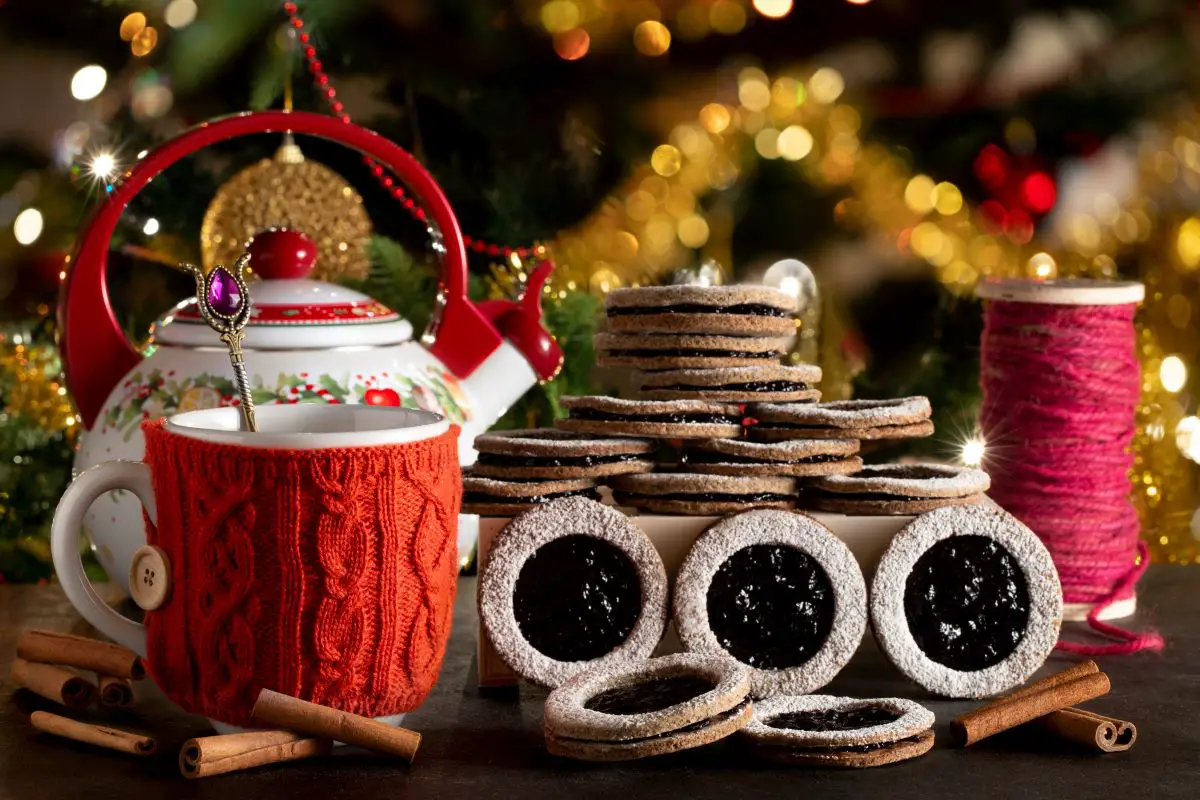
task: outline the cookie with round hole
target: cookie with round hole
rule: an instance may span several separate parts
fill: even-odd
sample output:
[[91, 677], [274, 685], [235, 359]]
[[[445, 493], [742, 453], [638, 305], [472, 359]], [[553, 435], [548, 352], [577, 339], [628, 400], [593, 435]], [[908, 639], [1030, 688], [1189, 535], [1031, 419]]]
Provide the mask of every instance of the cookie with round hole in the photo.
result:
[[495, 538], [483, 568], [478, 589], [480, 621], [498, 655], [515, 673], [533, 683], [551, 688], [588, 667], [637, 663], [649, 657], [661, 639], [668, 613], [667, 577], [661, 558], [647, 536], [624, 515], [613, 508], [585, 498], [567, 498], [539, 506], [514, 518]]
[[979, 469], [939, 464], [885, 464], [866, 466], [857, 473], [819, 478], [806, 487], [803, 505], [818, 510], [849, 515], [907, 515], [923, 513], [944, 506], [981, 503], [985, 498], [984, 494], [990, 486], [990, 477]]
[[757, 442], [741, 439], [715, 439], [688, 443], [683, 456], [685, 468], [698, 473], [751, 476], [760, 475], [776, 475], [796, 477], [811, 477], [856, 473], [864, 467], [859, 455], [859, 441], [850, 439], [797, 439], [778, 442]]
[[658, 443], [647, 439], [603, 437], [548, 428], [498, 431], [483, 434], [475, 439], [474, 446], [479, 455], [471, 470], [472, 475], [505, 479], [540, 479], [599, 478], [613, 475], [652, 471]]
[[795, 335], [798, 298], [774, 288], [748, 285], [715, 286], [672, 285], [667, 286], [620, 288], [607, 293], [605, 305], [607, 330], [611, 332], [638, 333], [704, 334], [759, 337]]
[[751, 723], [739, 732], [739, 739], [759, 758], [785, 764], [839, 768], [866, 768], [895, 763], [923, 755], [933, 747], [935, 714], [913, 701], [900, 698], [859, 699], [822, 695], [783, 695], [756, 701]]
[[1047, 659], [1058, 640], [1063, 608], [1061, 587], [1055, 566], [1046, 548], [1030, 529], [998, 506], [985, 504], [943, 507], [920, 515], [894, 536], [875, 570], [870, 601], [871, 624], [881, 650], [901, 672], [932, 693], [958, 698], [982, 698], [1003, 692], [1025, 683]]
[[686, 650], [732, 657], [749, 668], [754, 697], [812, 692], [829, 683], [848, 662], [861, 642], [866, 624], [867, 591], [860, 568], [846, 545], [822, 524], [803, 514], [760, 508], [726, 517], [702, 532], [687, 554], [676, 578], [673, 603], [674, 625]]
[[759, 337], [692, 334], [618, 333], [602, 332], [593, 336], [597, 365], [605, 367], [630, 367], [642, 370], [708, 369], [778, 363], [792, 341], [792, 336]]
[[632, 400], [602, 396], [567, 396], [560, 398], [560, 404], [568, 413], [567, 418], [556, 420], [556, 427], [563, 430], [591, 433], [606, 436], [621, 436], [663, 438], [727, 438], [741, 436], [743, 415], [737, 405], [695, 400], [658, 401]]
[[796, 483], [793, 478], [781, 476], [735, 476], [682, 472], [654, 472], [635, 475], [616, 476], [605, 480], [612, 490], [614, 503], [651, 513], [695, 516], [722, 515], [756, 507], [793, 508], [796, 502]]
[[689, 653], [679, 653], [634, 664], [610, 664], [591, 668], [576, 675], [551, 692], [546, 702], [544, 730], [547, 749], [554, 755], [589, 761], [624, 761], [668, 754], [709, 744], [737, 732], [750, 721], [752, 710], [746, 669], [729, 658]]
[[820, 391], [814, 388], [821, 379], [821, 367], [805, 364], [787, 365], [769, 364], [703, 369], [662, 370], [636, 373], [634, 379], [638, 387], [639, 396], [653, 400], [670, 400], [691, 399], [741, 403], [766, 402], [814, 402], [820, 399]]
[[747, 437], [757, 441], [779, 441], [798, 438], [848, 438], [866, 441], [912, 438], [932, 435], [934, 427], [930, 419], [932, 411], [927, 397], [913, 397], [878, 400], [841, 400], [822, 403], [755, 403], [747, 407], [746, 414], [756, 422], [747, 429]]

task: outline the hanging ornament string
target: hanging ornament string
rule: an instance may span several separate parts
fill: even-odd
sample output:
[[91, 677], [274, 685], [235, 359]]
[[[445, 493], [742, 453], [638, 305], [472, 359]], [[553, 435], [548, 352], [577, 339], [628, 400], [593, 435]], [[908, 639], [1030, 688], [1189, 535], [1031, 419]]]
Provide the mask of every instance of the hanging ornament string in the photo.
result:
[[1020, 285], [1003, 299], [985, 284], [979, 293], [987, 299], [981, 348], [982, 428], [987, 447], [985, 463], [992, 478], [991, 497], [1036, 532], [1053, 557], [1062, 581], [1065, 603], [1087, 606], [1086, 620], [1094, 630], [1119, 641], [1113, 644], [1096, 645], [1059, 641], [1059, 649], [1093, 656], [1162, 648], [1163, 639], [1155, 633], [1134, 634], [1102, 621], [1106, 609], [1121, 601], [1133, 603], [1135, 586], [1147, 563], [1147, 550], [1139, 538], [1139, 520], [1130, 500], [1131, 444], [1140, 389], [1133, 320], [1136, 302], [1088, 305], [1061, 304], [1036, 286]]
[[[320, 91], [333, 115], [344, 122], [350, 123], [351, 119], [324, 69], [311, 36], [306, 29], [295, 2], [284, 2], [282, 6], [291, 26], [294, 30], [316, 88]], [[407, 210], [417, 220], [423, 223], [427, 221], [426, 212], [407, 194], [405, 190], [380, 164], [369, 158], [363, 159], [382, 187]], [[491, 243], [464, 235], [464, 242], [469, 250], [480, 254], [509, 257], [515, 255], [522, 259], [533, 257], [542, 258], [545, 254], [545, 247], [539, 244], [515, 247]]]

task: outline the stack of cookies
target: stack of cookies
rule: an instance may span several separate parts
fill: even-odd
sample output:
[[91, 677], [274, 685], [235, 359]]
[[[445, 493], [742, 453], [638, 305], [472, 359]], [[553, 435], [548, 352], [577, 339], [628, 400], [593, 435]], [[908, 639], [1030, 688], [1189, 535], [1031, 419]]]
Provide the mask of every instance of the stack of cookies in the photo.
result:
[[[861, 471], [860, 442], [927, 436], [934, 432], [927, 398], [819, 402], [820, 367], [808, 364], [786, 365], [780, 362], [795, 334], [797, 302], [791, 295], [766, 286], [684, 286], [618, 288], [606, 298], [606, 330], [594, 337], [598, 365], [630, 369], [636, 399], [595, 396], [560, 398], [567, 417], [556, 422], [558, 430], [522, 431], [483, 435], [475, 441], [481, 458], [464, 476], [464, 513], [508, 516], [562, 496], [595, 496], [599, 485], [609, 486], [618, 505], [658, 514], [721, 515], [756, 507], [793, 509], [819, 487], [852, 495], [830, 500], [845, 512], [867, 514], [897, 505], [875, 502], [870, 492], [850, 492], [826, 481]], [[928, 493], [905, 483], [906, 499], [942, 498], [934, 486]]]

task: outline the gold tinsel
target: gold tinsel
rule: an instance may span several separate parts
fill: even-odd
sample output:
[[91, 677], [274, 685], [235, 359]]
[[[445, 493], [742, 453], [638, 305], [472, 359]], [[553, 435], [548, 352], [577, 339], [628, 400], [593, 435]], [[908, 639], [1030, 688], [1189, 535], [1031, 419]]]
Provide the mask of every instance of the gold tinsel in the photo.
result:
[[201, 227], [201, 248], [203, 265], [207, 271], [217, 264], [233, 262], [242, 252], [247, 241], [258, 232], [271, 226], [286, 226], [306, 233], [317, 243], [319, 253], [313, 277], [320, 280], [362, 279], [366, 277], [370, 266], [368, 248], [372, 227], [361, 197], [340, 175], [322, 164], [306, 159], [290, 136], [271, 159], [264, 159], [242, 170], [221, 186], [208, 207]]
[[55, 348], [50, 344], [31, 346], [22, 343], [21, 337], [0, 335], [0, 380], [7, 386], [3, 412], [6, 418], [21, 416], [38, 427], [48, 431], [69, 431], [78, 423], [59, 374], [61, 366]]

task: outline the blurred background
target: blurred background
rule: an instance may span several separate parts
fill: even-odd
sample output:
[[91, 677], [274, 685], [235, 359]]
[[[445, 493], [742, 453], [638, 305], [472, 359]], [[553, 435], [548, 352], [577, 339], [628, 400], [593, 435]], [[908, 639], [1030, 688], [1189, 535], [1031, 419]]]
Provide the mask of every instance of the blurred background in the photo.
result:
[[[1138, 323], [1143, 382], [1133, 477], [1144, 535], [1156, 561], [1189, 563], [1200, 553], [1197, 483], [1200, 437], [1193, 372], [1200, 367], [1200, 58], [1200, 10], [1194, 0], [997, 0], [981, 4], [891, 0], [316, 0], [294, 4], [262, 0], [0, 0], [0, 459], [0, 580], [38, 580], [51, 574], [46, 536], [51, 512], [67, 481], [79, 424], [59, 374], [53, 317], [61, 271], [85, 217], [140, 154], [205, 119], [245, 110], [288, 107], [346, 115], [409, 148], [443, 186], [470, 241], [474, 296], [512, 297], [536, 261], [549, 255], [559, 265], [543, 300], [568, 362], [560, 378], [533, 391], [502, 424], [547, 424], [561, 394], [610, 391], [615, 378], [593, 370], [590, 343], [605, 292], [615, 287], [664, 283], [767, 283], [801, 295], [806, 311], [793, 359], [821, 363], [825, 398], [928, 394], [939, 434], [916, 445], [937, 458], [977, 463], [979, 304], [972, 291], [983, 276], [1137, 278], [1149, 288]], [[131, 339], [144, 341], [149, 323], [193, 290], [177, 262], [227, 263], [244, 237], [271, 223], [296, 224], [322, 241], [321, 276], [362, 288], [422, 326], [429, 318], [436, 272], [421, 209], [352, 152], [312, 139], [280, 154], [281, 137], [263, 135], [219, 145], [176, 164], [137, 197], [111, 242], [109, 290]]]

